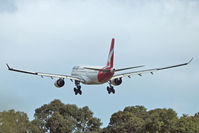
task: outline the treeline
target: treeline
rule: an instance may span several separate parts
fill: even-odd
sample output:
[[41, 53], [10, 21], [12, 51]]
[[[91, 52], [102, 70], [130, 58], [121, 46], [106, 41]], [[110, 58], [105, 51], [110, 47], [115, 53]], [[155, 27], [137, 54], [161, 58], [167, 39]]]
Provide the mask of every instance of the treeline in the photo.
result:
[[44, 104], [42, 107], [35, 109], [34, 120], [29, 121], [27, 114], [23, 112], [17, 112], [13, 110], [6, 111], [0, 112], [0, 133], [199, 133], [199, 113], [197, 113], [193, 116], [184, 115], [178, 118], [177, 113], [172, 109], [156, 109], [148, 111], [144, 106], [138, 106], [126, 107], [123, 111], [119, 111], [113, 114], [110, 119], [108, 126], [104, 128], [100, 128], [102, 124], [99, 118], [94, 117], [92, 112], [87, 106], [79, 108], [75, 105], [68, 104], [64, 104], [59, 100], [55, 100], [48, 104]]

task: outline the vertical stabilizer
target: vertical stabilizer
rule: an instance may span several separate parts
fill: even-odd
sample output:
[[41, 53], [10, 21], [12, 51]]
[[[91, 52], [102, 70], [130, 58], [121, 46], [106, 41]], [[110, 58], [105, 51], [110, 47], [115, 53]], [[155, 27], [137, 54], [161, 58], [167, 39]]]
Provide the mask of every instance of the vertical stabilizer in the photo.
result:
[[111, 45], [108, 57], [107, 66], [107, 67], [112, 68], [113, 67], [114, 55], [114, 44], [115, 40], [113, 37], [112, 40]]

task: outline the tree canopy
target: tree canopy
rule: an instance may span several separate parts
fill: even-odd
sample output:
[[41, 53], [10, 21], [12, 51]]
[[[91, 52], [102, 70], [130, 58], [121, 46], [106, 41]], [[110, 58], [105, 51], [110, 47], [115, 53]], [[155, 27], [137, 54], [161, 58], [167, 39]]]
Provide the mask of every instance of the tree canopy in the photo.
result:
[[91, 112], [87, 106], [86, 106], [82, 108], [78, 108], [76, 105], [64, 104], [59, 100], [55, 100], [50, 103], [51, 104], [46, 104], [39, 108], [35, 110], [35, 118], [33, 121], [43, 132], [58, 133], [73, 133], [71, 132], [80, 133], [95, 132], [99, 132], [101, 124], [100, 119], [93, 117], [93, 112]]
[[115, 113], [111, 116], [109, 125], [105, 128], [104, 128], [102, 132], [105, 133], [144, 133], [142, 132], [149, 133], [198, 133], [199, 131], [199, 113], [197, 113], [193, 116], [183, 115], [182, 117], [178, 118], [177, 113], [172, 109], [156, 109], [148, 111], [145, 107], [141, 106], [133, 106], [131, 107], [127, 107], [122, 111]]
[[172, 109], [159, 109], [159, 108], [147, 111], [147, 109], [143, 106], [131, 106], [124, 108], [124, 110], [112, 114], [110, 121], [107, 127], [101, 128], [100, 127], [102, 124], [100, 119], [93, 116], [93, 113], [87, 106], [80, 108], [75, 105], [62, 103], [61, 101], [56, 99], [51, 102], [40, 107], [35, 110], [34, 119], [30, 122], [26, 113], [13, 110], [11, 110], [0, 112], [0, 133], [144, 133], [142, 132], [149, 133], [199, 133], [199, 112], [193, 116], [185, 115], [178, 117], [176, 112]]
[[0, 112], [0, 133], [25, 133], [29, 132], [29, 133], [33, 132], [31, 133], [40, 133], [39, 129], [33, 124], [29, 121], [26, 113], [22, 112], [16, 112], [13, 110], [10, 110], [6, 111]]

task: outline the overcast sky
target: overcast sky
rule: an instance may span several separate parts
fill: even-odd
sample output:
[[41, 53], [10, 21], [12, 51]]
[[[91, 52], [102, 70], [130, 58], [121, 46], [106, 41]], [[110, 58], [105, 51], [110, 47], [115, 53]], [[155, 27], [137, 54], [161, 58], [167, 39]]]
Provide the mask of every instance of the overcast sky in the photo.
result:
[[[50, 102], [55, 99], [59, 99], [66, 104], [75, 104], [80, 107], [87, 106], [93, 111], [95, 116], [100, 118], [106, 127], [112, 114], [117, 111], [122, 110], [127, 106], [144, 105], [148, 110], [156, 108], [173, 108], [179, 115], [186, 114], [193, 115], [199, 111], [199, 31], [199, 0], [87, 0], [0, 0], [0, 111], [11, 109], [26, 112], [32, 120], [35, 109]], [[173, 65], [186, 62], [194, 56], [193, 62], [187, 66], [158, 72], [153, 75], [147, 74], [130, 78], [123, 78], [123, 85], [115, 87], [116, 91], [116, 95], [108, 95], [106, 88], [107, 84], [96, 86], [88, 86], [82, 85], [83, 96], [75, 96], [73, 90], [74, 84], [67, 79], [64, 88], [58, 89], [53, 85], [56, 79], [42, 78], [35, 76], [11, 72], [7, 71], [5, 64], [8, 63], [13, 67], [28, 70], [64, 74], [70, 75], [72, 67], [76, 65], [102, 66], [106, 64], [110, 43], [113, 36], [116, 40], [115, 49], [115, 67], [119, 68], [138, 65], [146, 65], [143, 69]]]

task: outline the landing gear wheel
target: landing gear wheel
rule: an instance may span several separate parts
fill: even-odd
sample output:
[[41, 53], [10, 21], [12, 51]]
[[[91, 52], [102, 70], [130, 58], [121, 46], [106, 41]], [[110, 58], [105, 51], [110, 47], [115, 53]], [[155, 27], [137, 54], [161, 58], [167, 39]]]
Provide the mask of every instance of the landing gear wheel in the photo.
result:
[[107, 88], [108, 94], [112, 93], [115, 94], [115, 90], [112, 85], [111, 83], [111, 79], [108, 83], [109, 83], [109, 87], [108, 85]]
[[109, 95], [111, 93], [115, 94], [115, 90], [112, 85], [110, 88], [108, 85], [107, 90]]
[[79, 94], [82, 95], [82, 93], [81, 89], [74, 88], [75, 95]]
[[82, 89], [81, 88], [80, 84], [79, 86], [77, 86], [78, 89]]
[[114, 94], [115, 94], [115, 90], [112, 86], [111, 88], [111, 92]]
[[75, 95], [79, 94], [82, 95], [81, 87], [80, 82], [80, 81], [75, 80], [75, 84], [76, 88], [74, 88]]
[[107, 88], [108, 94], [112, 93], [111, 92], [111, 90], [108, 86]]
[[82, 94], [82, 92], [79, 88], [78, 91], [81, 96]]
[[79, 94], [78, 93], [78, 89], [74, 88], [75, 95]]

